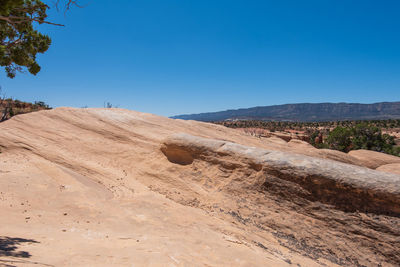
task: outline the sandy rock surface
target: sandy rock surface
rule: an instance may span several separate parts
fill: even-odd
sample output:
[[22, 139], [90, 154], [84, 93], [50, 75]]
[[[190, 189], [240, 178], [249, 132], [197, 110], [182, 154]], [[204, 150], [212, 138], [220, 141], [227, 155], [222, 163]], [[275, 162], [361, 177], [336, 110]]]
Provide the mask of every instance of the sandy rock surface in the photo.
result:
[[197, 137], [186, 134], [175, 134], [166, 139], [163, 143], [161, 150], [171, 162], [183, 165], [188, 165], [193, 163], [195, 159], [204, 161], [230, 169], [248, 168], [258, 172], [262, 172], [265, 179], [255, 182], [260, 188], [273, 179], [282, 179], [281, 183], [290, 182], [297, 187], [301, 187], [302, 191], [290, 188], [286, 189], [287, 193], [292, 192], [298, 196], [322, 202], [326, 202], [348, 211], [362, 210], [368, 212], [390, 214], [400, 217], [400, 175], [384, 173], [366, 168], [340, 162], [284, 152], [273, 151], [246, 146], [230, 142]]
[[[191, 121], [174, 120], [143, 113], [119, 109], [83, 109], [59, 108], [14, 117], [0, 124], [0, 223], [1, 227], [0, 246], [0, 265], [9, 266], [281, 266], [396, 266], [400, 259], [400, 223], [396, 213], [396, 204], [385, 205], [387, 214], [378, 211], [372, 206], [387, 204], [384, 194], [396, 196], [398, 183], [392, 181], [398, 176], [344, 164], [329, 177], [335, 181], [341, 181], [343, 173], [354, 174], [349, 183], [338, 183], [336, 189], [344, 193], [338, 205], [316, 197], [315, 190], [293, 180], [299, 175], [307, 179], [307, 168], [298, 167], [307, 160], [315, 163], [313, 175], [321, 175], [317, 165], [329, 166], [342, 163], [306, 157], [299, 154], [312, 154], [318, 158], [320, 151], [304, 151], [303, 147], [259, 139], [221, 126]], [[213, 143], [197, 156], [185, 150], [188, 155], [180, 155], [184, 162], [175, 161], [161, 152], [166, 140], [179, 133], [184, 133], [194, 137], [187, 146], [198, 147], [198, 137]], [[369, 190], [371, 206], [357, 206], [366, 210], [350, 210], [343, 208], [353, 200], [358, 188]], [[254, 164], [244, 156], [249, 146], [270, 151], [269, 156]], [[286, 167], [294, 166], [292, 179], [281, 176]], [[373, 179], [362, 188], [358, 182], [364, 177]], [[264, 152], [252, 151], [252, 158], [262, 158]], [[225, 151], [219, 155], [218, 141], [225, 144]], [[265, 171], [265, 165], [276, 164], [276, 170]], [[380, 173], [383, 181], [378, 187], [374, 181]], [[238, 145], [243, 145], [240, 153], [235, 152]], [[355, 160], [351, 156], [340, 161]]]
[[380, 171], [385, 172], [391, 173], [398, 174], [400, 175], [400, 163], [391, 163], [393, 164], [389, 164], [383, 165], [377, 168], [376, 170]]
[[375, 169], [383, 165], [395, 163], [400, 163], [400, 157], [398, 157], [391, 155], [374, 151], [366, 150], [354, 150], [347, 153], [351, 156], [357, 159], [360, 163], [369, 168]]

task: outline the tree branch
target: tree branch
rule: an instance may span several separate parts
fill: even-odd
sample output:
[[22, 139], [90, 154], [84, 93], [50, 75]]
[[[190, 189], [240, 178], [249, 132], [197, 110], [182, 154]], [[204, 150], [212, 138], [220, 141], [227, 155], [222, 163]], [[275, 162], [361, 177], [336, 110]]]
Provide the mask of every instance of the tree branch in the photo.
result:
[[0, 15], [0, 20], [6, 21], [14, 26], [18, 24], [29, 22], [37, 22], [41, 24], [47, 24], [57, 26], [66, 26], [64, 25], [51, 22], [39, 19], [40, 18], [31, 17], [33, 18], [26, 17], [8, 16], [9, 17], [1, 16]]
[[[79, 8], [80, 8], [84, 7], [78, 4], [78, 0], [68, 0], [68, 1], [65, 5], [64, 7], [65, 11], [64, 9], [64, 14], [69, 10], [70, 10], [72, 6], [75, 6]], [[59, 10], [60, 0], [57, 0], [55, 5], [57, 9], [58, 10]]]
[[[36, 22], [40, 24], [47, 24], [57, 26], [64, 26], [66, 25], [51, 22], [46, 20], [40, 19], [39, 17], [35, 17], [31, 13], [31, 17], [7, 16], [0, 16], [0, 21], [5, 21], [10, 24], [14, 27], [18, 24], [29, 22]], [[72, 6], [75, 6], [79, 8], [80, 8], [84, 7], [78, 4], [78, 0], [68, 0], [65, 4], [64, 9], [65, 9], [64, 13], [71, 9]], [[26, 13], [30, 13], [31, 10], [26, 8], [19, 8], [15, 10], [21, 11]], [[57, 0], [55, 3], [57, 10], [59, 10], [59, 8], [61, 0]], [[44, 6], [48, 9], [51, 8], [47, 5]]]

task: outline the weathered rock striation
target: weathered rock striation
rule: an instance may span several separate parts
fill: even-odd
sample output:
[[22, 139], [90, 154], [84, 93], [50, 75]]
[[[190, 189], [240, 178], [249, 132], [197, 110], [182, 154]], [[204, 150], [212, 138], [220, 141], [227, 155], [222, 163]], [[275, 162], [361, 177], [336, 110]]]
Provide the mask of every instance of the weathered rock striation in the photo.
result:
[[[92, 109], [59, 108], [16, 116], [0, 124], [0, 224], [2, 228], [0, 239], [0, 265], [89, 266], [208, 266], [397, 266], [400, 261], [400, 218], [398, 214], [398, 176], [341, 163], [359, 164], [357, 159], [345, 153], [328, 150], [319, 150], [301, 142], [286, 142], [277, 138], [257, 138], [236, 130], [217, 125], [192, 121], [175, 120], [143, 113], [121, 109]], [[394, 164], [383, 170], [395, 172], [399, 167]]]
[[184, 134], [176, 134], [164, 140], [161, 150], [171, 162], [184, 165], [190, 164], [196, 159], [218, 164], [227, 169], [236, 168], [245, 164], [250, 168], [264, 173], [264, 180], [257, 181], [258, 185], [265, 187], [265, 190], [275, 190], [272, 180], [276, 178], [300, 185], [301, 189], [287, 188], [287, 192], [312, 200], [331, 204], [346, 211], [361, 211], [400, 216], [400, 175], [393, 174], [376, 171], [361, 167], [325, 159], [315, 158], [307, 156], [250, 147], [230, 142], [197, 137]]

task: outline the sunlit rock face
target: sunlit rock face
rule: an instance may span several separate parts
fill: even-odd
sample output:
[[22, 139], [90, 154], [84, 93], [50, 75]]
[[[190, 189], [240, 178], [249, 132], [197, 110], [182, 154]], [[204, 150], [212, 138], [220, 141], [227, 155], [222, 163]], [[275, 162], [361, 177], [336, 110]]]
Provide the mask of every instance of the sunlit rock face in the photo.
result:
[[[239, 131], [212, 124], [171, 119], [122, 109], [85, 109], [59, 108], [16, 116], [0, 124], [0, 224], [2, 228], [0, 240], [0, 261], [6, 265], [83, 266], [339, 266], [396, 266], [400, 260], [399, 175], [364, 168], [356, 157], [336, 151], [315, 149], [302, 142], [287, 142], [273, 138], [256, 138]], [[385, 161], [382, 170], [396, 172], [396, 166]]]

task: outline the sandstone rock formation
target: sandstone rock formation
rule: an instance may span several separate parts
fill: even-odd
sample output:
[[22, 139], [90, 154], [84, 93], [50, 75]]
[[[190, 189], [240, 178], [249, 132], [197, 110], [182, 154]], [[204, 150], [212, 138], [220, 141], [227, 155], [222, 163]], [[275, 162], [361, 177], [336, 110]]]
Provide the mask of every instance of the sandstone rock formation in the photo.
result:
[[[0, 265], [31, 266], [224, 266], [396, 266], [400, 260], [400, 219], [398, 215], [398, 176], [325, 159], [334, 157], [331, 153], [287, 143], [253, 137], [218, 125], [189, 121], [175, 120], [122, 109], [83, 109], [59, 108], [52, 110], [20, 115], [0, 124]], [[334, 155], [338, 160], [350, 162], [357, 159], [347, 154]]]
[[366, 150], [354, 150], [347, 153], [351, 156], [355, 158], [362, 164], [367, 167], [374, 169], [378, 168], [380, 166], [393, 163], [400, 163], [400, 157], [398, 157], [378, 152], [374, 151]]
[[400, 163], [393, 163], [391, 164], [381, 165], [381, 166], [376, 169], [376, 170], [390, 173], [399, 174], [400, 176]]
[[[271, 186], [271, 180], [281, 179], [292, 184], [294, 188], [286, 187], [287, 194], [296, 194], [292, 197], [302, 197], [317, 201], [329, 203], [347, 211], [360, 211], [388, 214], [400, 217], [400, 176], [398, 175], [379, 172], [362, 167], [342, 163], [330, 160], [316, 158], [288, 153], [255, 148], [224, 141], [202, 138], [184, 134], [175, 134], [164, 141], [161, 150], [171, 162], [183, 165], [193, 164], [194, 159], [203, 160], [212, 164], [217, 164], [224, 168], [230, 170], [246, 166], [250, 169], [262, 172], [264, 179], [253, 181], [255, 187]], [[242, 181], [247, 184], [252, 181]]]

